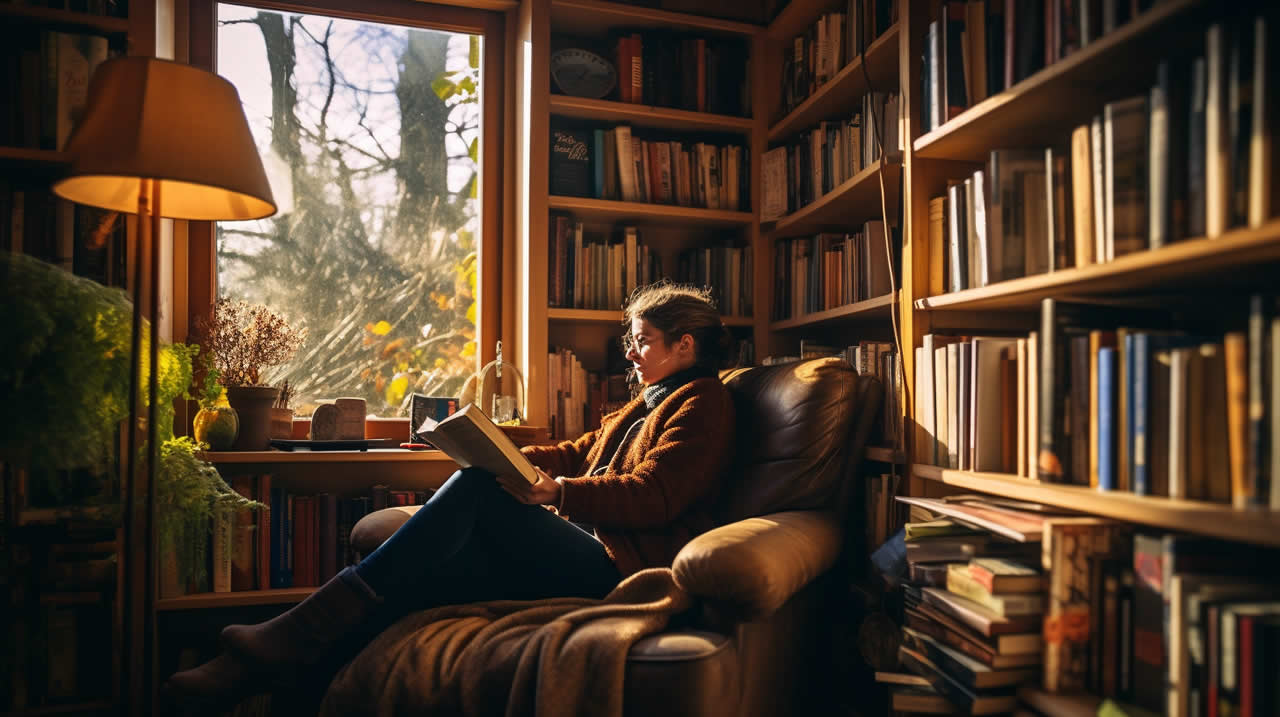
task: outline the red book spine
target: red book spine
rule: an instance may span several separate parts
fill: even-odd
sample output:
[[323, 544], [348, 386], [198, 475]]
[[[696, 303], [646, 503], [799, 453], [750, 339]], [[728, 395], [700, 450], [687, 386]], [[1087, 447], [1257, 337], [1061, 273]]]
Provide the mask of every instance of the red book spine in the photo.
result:
[[324, 493], [319, 497], [320, 507], [320, 539], [319, 543], [320, 561], [320, 581], [324, 582], [335, 576], [338, 570], [338, 552], [337, 497], [329, 493]]
[[256, 512], [256, 559], [257, 585], [258, 589], [266, 589], [271, 587], [270, 575], [271, 571], [271, 529], [273, 517], [270, 512], [272, 479], [270, 475], [260, 475], [257, 480], [257, 488], [255, 499], [265, 506]]
[[1253, 681], [1254, 671], [1254, 631], [1255, 615], [1240, 615], [1238, 622], [1239, 655], [1237, 671], [1239, 678], [1239, 695], [1240, 717], [1253, 717], [1254, 687]]
[[629, 69], [631, 65], [630, 50], [631, 46], [630, 37], [619, 37], [616, 42], [616, 65], [618, 72], [617, 82], [620, 102], [631, 102], [631, 86]]

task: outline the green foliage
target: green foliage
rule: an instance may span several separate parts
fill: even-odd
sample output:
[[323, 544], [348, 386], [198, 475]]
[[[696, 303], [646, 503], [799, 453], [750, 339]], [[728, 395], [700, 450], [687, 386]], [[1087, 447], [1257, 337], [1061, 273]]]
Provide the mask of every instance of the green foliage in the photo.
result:
[[125, 294], [32, 258], [3, 251], [0, 255], [0, 332], [0, 394], [0, 461], [25, 466], [35, 472], [87, 467], [103, 470], [111, 457], [119, 422], [127, 417], [130, 373], [131, 305]]
[[[0, 403], [8, 409], [0, 413], [0, 461], [28, 468], [29, 480], [49, 481], [49, 485], [31, 486], [31, 490], [57, 497], [69, 494], [72, 487], [56, 483], [83, 477], [83, 471], [68, 473], [68, 469], [87, 468], [107, 472], [129, 406], [132, 305], [124, 293], [29, 257], [3, 252], [0, 256], [0, 340]], [[173, 438], [174, 399], [186, 395], [199, 346], [163, 345], [158, 352], [156, 434], [160, 442], [156, 475], [157, 525], [161, 549], [177, 548], [185, 579], [204, 570], [211, 516], [262, 504], [249, 502], [230, 489], [213, 466], [198, 456], [199, 447], [190, 438]], [[141, 385], [147, 386], [148, 323], [142, 322]]]

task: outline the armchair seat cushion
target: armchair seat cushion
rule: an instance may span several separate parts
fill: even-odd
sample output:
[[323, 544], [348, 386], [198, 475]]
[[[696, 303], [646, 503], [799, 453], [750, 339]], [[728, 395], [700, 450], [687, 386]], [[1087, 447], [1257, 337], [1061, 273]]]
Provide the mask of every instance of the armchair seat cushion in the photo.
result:
[[663, 662], [684, 661], [711, 658], [730, 647], [729, 637], [713, 632], [690, 630], [666, 632], [644, 638], [633, 645], [628, 655], [628, 662]]

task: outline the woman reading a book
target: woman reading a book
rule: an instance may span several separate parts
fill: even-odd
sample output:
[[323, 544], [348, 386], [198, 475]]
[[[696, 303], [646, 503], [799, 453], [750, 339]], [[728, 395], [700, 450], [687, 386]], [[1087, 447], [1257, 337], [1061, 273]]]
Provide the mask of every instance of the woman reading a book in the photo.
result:
[[232, 625], [222, 632], [223, 655], [201, 666], [172, 676], [167, 687], [173, 697], [225, 706], [269, 687], [274, 679], [322, 661], [349, 657], [384, 628], [413, 610], [484, 600], [606, 596], [624, 577], [644, 568], [670, 566], [678, 551], [695, 536], [717, 526], [712, 509], [732, 450], [733, 410], [730, 396], [716, 374], [729, 353], [730, 338], [707, 291], [662, 282], [635, 291], [623, 311], [628, 328], [621, 345], [644, 392], [604, 420], [600, 428], [572, 441], [521, 449], [538, 470], [536, 483], [519, 476], [497, 476], [477, 467], [457, 471], [398, 531], [357, 565], [346, 568], [301, 603], [273, 620], [253, 626]]

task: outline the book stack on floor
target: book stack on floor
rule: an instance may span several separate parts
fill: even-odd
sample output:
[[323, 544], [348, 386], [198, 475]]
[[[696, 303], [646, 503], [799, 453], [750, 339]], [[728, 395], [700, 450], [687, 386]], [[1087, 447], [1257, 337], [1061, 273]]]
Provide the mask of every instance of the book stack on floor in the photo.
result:
[[[773, 319], [780, 321], [890, 294], [895, 280], [892, 284], [883, 220], [865, 222], [860, 231], [846, 234], [830, 233], [779, 240], [775, 243]], [[895, 257], [901, 251], [897, 228], [890, 228], [890, 241]]]
[[1280, 212], [1279, 183], [1272, 180], [1280, 145], [1272, 140], [1280, 120], [1267, 79], [1276, 62], [1275, 36], [1279, 21], [1274, 6], [1263, 13], [1212, 24], [1206, 32], [1202, 56], [1173, 56], [1160, 64], [1148, 93], [1104, 104], [1095, 117], [1049, 148], [993, 150], [985, 167], [964, 178], [952, 180], [946, 194], [930, 202], [930, 263], [935, 267], [928, 290], [930, 295], [975, 288], [1020, 277], [1108, 262], [1127, 254], [1159, 248], [1189, 238], [1216, 237], [1233, 228], [1263, 226]]
[[[899, 657], [904, 668], [926, 680], [931, 688], [948, 703], [943, 711], [956, 710], [967, 713], [986, 714], [1011, 711], [1016, 704], [1015, 686], [1038, 681], [1044, 648], [1039, 629], [1047, 606], [1047, 577], [1038, 567], [1042, 519], [1034, 514], [976, 499], [952, 502], [900, 497], [899, 501], [912, 505], [912, 520], [904, 528], [907, 574], [904, 583], [904, 626]], [[894, 704], [917, 704], [915, 710], [929, 703], [918, 686], [894, 690]], [[977, 527], [979, 523], [1002, 528], [997, 535]], [[945, 516], [944, 512], [967, 517], [965, 522]]]
[[[1280, 452], [1269, 452], [1265, 446], [1277, 443], [1280, 375], [1280, 311], [1273, 296], [1254, 295], [1237, 313], [1235, 323], [1248, 329], [1219, 335], [1187, 328], [1171, 329], [1172, 310], [1156, 314], [1112, 307], [1072, 305], [1050, 299], [1042, 301], [1040, 330], [1024, 338], [926, 336], [917, 353], [917, 416], [921, 416], [920, 461], [964, 470], [1004, 472], [1044, 480], [1147, 495], [1227, 503], [1239, 508], [1280, 507], [1280, 491], [1270, 490]], [[1209, 330], [1221, 331], [1221, 310]]]

